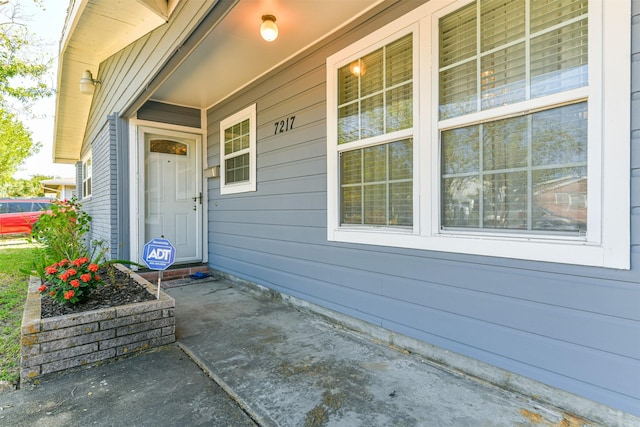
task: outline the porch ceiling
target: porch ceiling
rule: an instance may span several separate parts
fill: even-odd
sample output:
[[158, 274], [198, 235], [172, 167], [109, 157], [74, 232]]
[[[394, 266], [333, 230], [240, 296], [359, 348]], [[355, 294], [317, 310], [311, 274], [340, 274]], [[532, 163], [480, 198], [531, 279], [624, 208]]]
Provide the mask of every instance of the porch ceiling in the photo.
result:
[[[302, 50], [354, 19], [380, 2], [382, 0], [305, 0], [241, 0], [216, 28], [212, 31], [194, 51], [152, 94], [151, 100], [198, 108], [209, 108]], [[280, 34], [275, 41], [270, 43], [263, 40], [259, 33], [261, 16], [267, 14], [275, 15]]]
[[[149, 93], [149, 99], [172, 104], [197, 108], [208, 108], [255, 80], [286, 60], [364, 13], [384, 0], [239, 0], [230, 12], [206, 36], [202, 41], [164, 80], [155, 82]], [[111, 0], [71, 0], [70, 9], [63, 33], [59, 58], [53, 160], [58, 163], [73, 163], [79, 160], [88, 117], [92, 102], [102, 102], [79, 92], [79, 81], [84, 70], [89, 69], [95, 78], [100, 63], [129, 44], [166, 22], [164, 6], [171, 10], [178, 2], [174, 0], [132, 0], [115, 2]], [[267, 14], [275, 15], [280, 37], [272, 43], [265, 42], [259, 35], [261, 16]], [[131, 99], [131, 105], [141, 101]]]

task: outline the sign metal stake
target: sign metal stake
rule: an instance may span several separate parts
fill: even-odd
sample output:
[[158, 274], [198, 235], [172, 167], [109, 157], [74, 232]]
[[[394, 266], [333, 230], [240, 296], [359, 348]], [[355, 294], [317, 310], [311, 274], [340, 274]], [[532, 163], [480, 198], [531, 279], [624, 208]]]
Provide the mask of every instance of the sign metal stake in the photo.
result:
[[157, 298], [159, 301], [160, 297], [161, 281], [163, 273], [162, 269], [161, 271], [160, 269], [158, 276], [157, 293]]

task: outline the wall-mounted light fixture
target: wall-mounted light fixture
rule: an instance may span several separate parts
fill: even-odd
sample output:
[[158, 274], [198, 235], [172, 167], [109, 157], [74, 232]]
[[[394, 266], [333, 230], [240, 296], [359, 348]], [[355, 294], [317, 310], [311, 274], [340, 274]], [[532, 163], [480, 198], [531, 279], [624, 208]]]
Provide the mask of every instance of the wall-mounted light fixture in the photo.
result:
[[80, 92], [83, 94], [93, 95], [95, 89], [95, 85], [102, 82], [99, 80], [93, 79], [92, 74], [90, 70], [85, 70], [80, 81]]
[[271, 15], [262, 15], [262, 23], [260, 27], [260, 33], [264, 40], [268, 42], [273, 42], [278, 36], [278, 28], [275, 22], [276, 20], [275, 16]]

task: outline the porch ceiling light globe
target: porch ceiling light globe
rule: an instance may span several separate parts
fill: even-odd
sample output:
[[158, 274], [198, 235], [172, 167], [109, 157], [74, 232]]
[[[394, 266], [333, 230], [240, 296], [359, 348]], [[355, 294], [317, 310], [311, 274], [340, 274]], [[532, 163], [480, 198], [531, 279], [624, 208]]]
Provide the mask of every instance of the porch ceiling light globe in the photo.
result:
[[268, 42], [273, 42], [278, 36], [278, 28], [275, 22], [276, 20], [275, 16], [271, 15], [262, 15], [262, 23], [260, 27], [260, 33], [264, 40]]

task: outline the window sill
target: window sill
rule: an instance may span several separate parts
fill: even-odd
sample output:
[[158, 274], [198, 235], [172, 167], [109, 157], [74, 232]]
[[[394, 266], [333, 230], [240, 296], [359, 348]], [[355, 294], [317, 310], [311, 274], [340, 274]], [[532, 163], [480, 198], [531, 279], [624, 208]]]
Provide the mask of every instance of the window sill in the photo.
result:
[[589, 266], [619, 269], [630, 269], [629, 247], [613, 242], [608, 246], [601, 243], [586, 241], [584, 237], [569, 238], [557, 236], [543, 237], [530, 235], [514, 237], [470, 233], [421, 235], [404, 230], [349, 228], [344, 227], [329, 231], [327, 240], [331, 241], [433, 251], [536, 261]]

